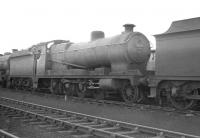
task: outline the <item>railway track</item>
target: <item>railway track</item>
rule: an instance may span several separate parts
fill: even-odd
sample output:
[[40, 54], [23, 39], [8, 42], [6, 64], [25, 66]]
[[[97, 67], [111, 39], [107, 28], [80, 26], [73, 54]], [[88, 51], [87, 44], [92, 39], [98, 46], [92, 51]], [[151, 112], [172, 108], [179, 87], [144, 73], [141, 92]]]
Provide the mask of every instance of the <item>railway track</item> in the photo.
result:
[[1, 129], [0, 130], [0, 138], [20, 138], [8, 132]]
[[16, 100], [8, 98], [0, 97], [0, 112], [8, 116], [20, 119], [24, 122], [27, 122], [34, 125], [38, 125], [38, 126], [58, 133], [62, 133], [73, 137], [80, 138], [98, 137], [115, 138], [200, 138], [200, 136], [191, 135], [172, 131], [145, 126], [136, 124], [132, 124], [124, 122], [107, 119], [88, 115], [69, 111], [67, 111], [50, 107], [40, 105], [21, 101]]

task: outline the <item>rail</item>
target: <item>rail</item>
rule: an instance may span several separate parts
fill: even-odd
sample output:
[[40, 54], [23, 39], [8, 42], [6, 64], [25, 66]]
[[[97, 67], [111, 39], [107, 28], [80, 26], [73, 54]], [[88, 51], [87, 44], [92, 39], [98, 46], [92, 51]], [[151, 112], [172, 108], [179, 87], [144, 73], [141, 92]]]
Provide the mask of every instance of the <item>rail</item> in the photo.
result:
[[1, 138], [20, 138], [16, 136], [1, 129], [0, 130], [0, 134]]
[[[1, 105], [0, 103], [1, 108], [5, 108], [14, 111], [14, 116], [18, 116], [22, 114], [25, 116], [33, 117], [39, 120], [50, 122], [56, 124], [65, 128], [71, 128], [74, 130], [83, 132], [84, 134], [88, 134], [94, 136], [106, 137], [119, 138], [134, 138], [136, 135], [138, 138], [142, 137], [155, 138], [200, 138], [200, 136], [197, 136], [183, 133], [166, 130], [147, 126], [137, 124], [133, 124], [125, 122], [108, 119], [79, 113], [54, 108], [27, 102], [15, 100], [14, 99], [6, 98], [1, 97], [0, 99], [1, 103]], [[17, 111], [18, 115], [15, 115]]]

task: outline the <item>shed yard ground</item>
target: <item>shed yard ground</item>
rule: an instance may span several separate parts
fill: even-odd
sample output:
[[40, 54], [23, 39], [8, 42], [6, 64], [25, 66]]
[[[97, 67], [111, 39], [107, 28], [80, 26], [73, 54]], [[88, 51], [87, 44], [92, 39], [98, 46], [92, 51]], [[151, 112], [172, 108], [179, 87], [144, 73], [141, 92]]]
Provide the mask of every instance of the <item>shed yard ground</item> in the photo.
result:
[[139, 124], [148, 126], [180, 132], [189, 134], [198, 135], [200, 136], [200, 117], [196, 116], [188, 116], [160, 111], [151, 111], [143, 109], [131, 109], [109, 105], [99, 105], [95, 104], [83, 103], [67, 102], [60, 98], [48, 97], [36, 95], [33, 95], [27, 92], [28, 93], [15, 92], [17, 91], [0, 88], [0, 97], [6, 97], [24, 101], [31, 102], [44, 105], [62, 109], [77, 112], [100, 117], [116, 120], [123, 121], [131, 123]]

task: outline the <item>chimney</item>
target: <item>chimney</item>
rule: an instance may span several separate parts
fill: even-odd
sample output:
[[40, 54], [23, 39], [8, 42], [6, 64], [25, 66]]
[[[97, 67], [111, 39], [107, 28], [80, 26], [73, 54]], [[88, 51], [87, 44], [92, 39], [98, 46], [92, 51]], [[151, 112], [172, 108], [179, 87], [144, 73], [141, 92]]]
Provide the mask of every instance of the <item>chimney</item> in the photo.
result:
[[93, 41], [99, 39], [106, 37], [105, 36], [103, 31], [92, 31], [91, 34], [91, 41]]
[[126, 29], [125, 30], [126, 33], [133, 32], [133, 28], [136, 26], [133, 24], [126, 24], [122, 26]]
[[17, 49], [12, 49], [12, 53], [17, 52], [19, 50]]

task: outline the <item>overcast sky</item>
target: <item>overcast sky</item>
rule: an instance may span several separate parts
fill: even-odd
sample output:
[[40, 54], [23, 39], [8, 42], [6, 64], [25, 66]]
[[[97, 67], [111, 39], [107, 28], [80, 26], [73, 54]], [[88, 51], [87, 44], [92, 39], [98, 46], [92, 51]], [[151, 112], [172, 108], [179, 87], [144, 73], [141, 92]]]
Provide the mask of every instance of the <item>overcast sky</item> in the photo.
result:
[[123, 29], [122, 25], [126, 23], [132, 23], [136, 25], [135, 30], [144, 33], [150, 40], [154, 44], [152, 35], [165, 32], [169, 27], [172, 21], [177, 20], [191, 18], [200, 16], [200, 10], [198, 0], [147, 0], [1, 0], [0, 5], [0, 39], [1, 43], [0, 50], [0, 54], [15, 48], [20, 49], [24, 49], [40, 42], [58, 39], [69, 40], [73, 42], [80, 42], [89, 41], [90, 37], [90, 32], [94, 30], [100, 30], [104, 31], [106, 37], [112, 36], [121, 33]]

